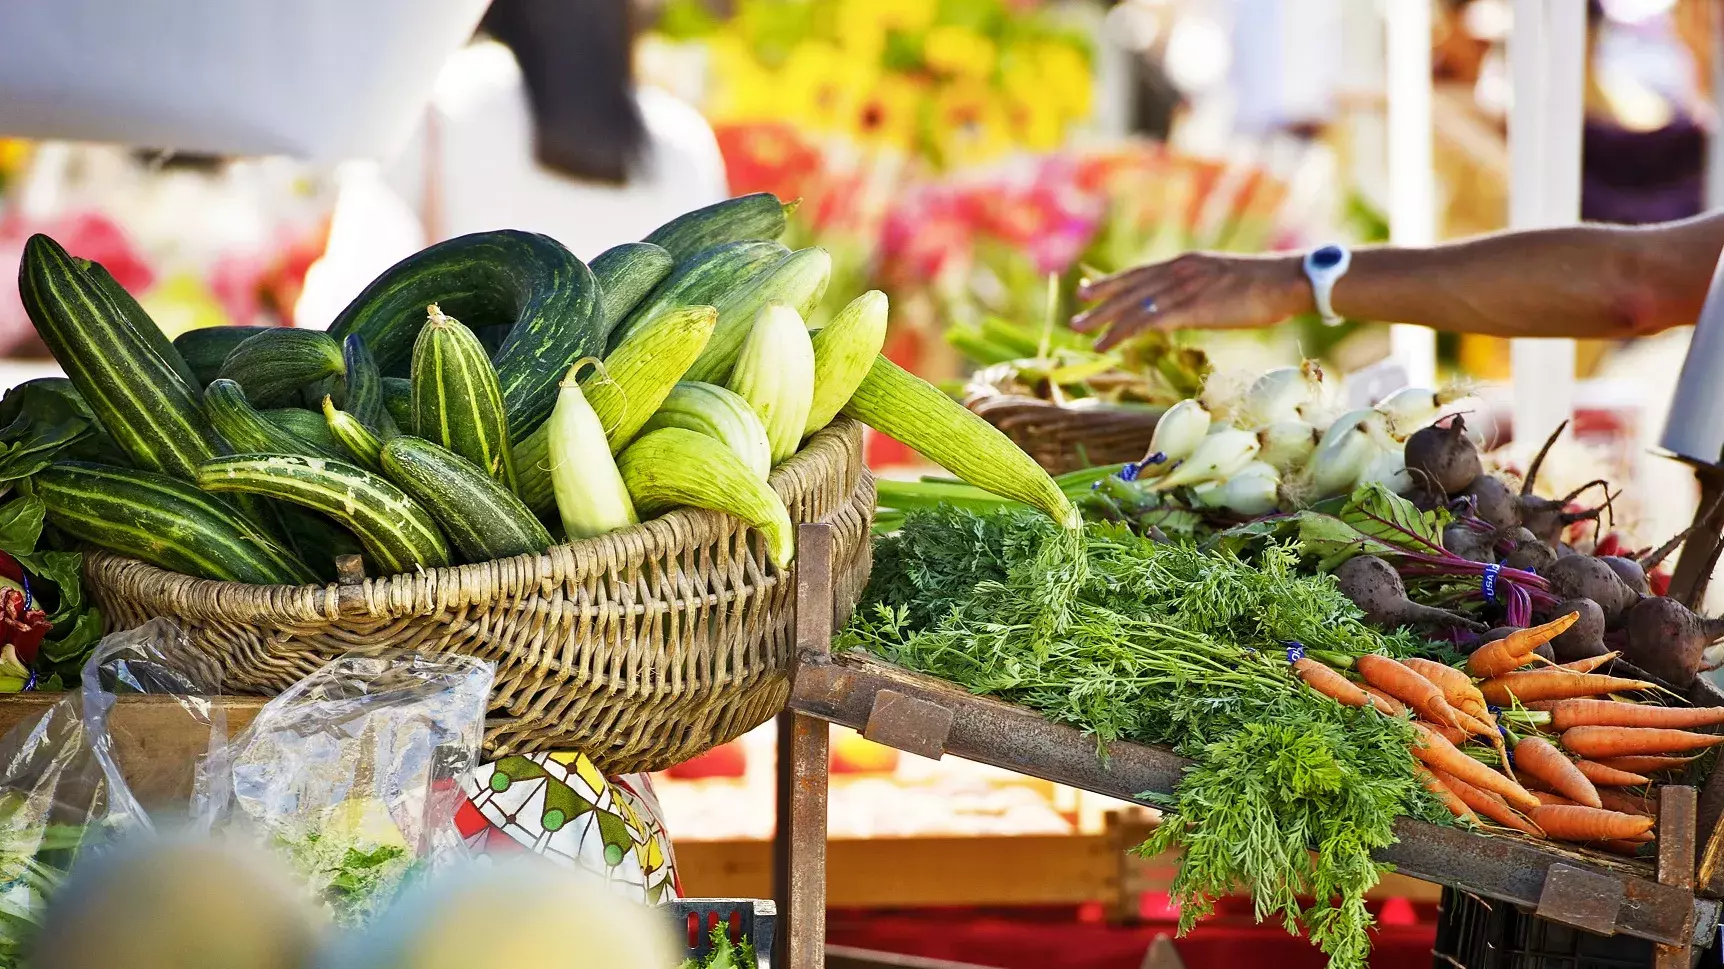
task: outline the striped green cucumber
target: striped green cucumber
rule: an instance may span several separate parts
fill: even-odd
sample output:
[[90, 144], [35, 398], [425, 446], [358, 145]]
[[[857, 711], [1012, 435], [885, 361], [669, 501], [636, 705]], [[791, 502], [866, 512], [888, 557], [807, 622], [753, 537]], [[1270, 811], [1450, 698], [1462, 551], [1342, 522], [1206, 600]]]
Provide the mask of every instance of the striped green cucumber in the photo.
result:
[[685, 381], [678, 384], [643, 428], [642, 434], [665, 427], [677, 427], [702, 433], [720, 442], [760, 478], [766, 479], [771, 469], [771, 446], [764, 423], [746, 399], [726, 388], [705, 382]]
[[443, 314], [435, 303], [429, 309], [429, 319], [417, 338], [412, 358], [413, 425], [417, 434], [462, 456], [513, 491], [516, 481], [505, 402], [497, 374], [475, 334], [460, 322]]
[[85, 267], [90, 279], [140, 337], [158, 356], [178, 373], [195, 392], [207, 382], [199, 381], [195, 372], [161, 329], [137, 300], [99, 263], [88, 262]]
[[660, 226], [643, 240], [660, 246], [679, 262], [702, 250], [721, 244], [742, 241], [775, 241], [785, 232], [788, 214], [796, 208], [797, 202], [784, 203], [770, 193], [755, 193], [732, 198], [685, 213]]
[[1043, 511], [1063, 527], [1074, 529], [1082, 526], [1077, 510], [1049, 475], [1002, 432], [934, 386], [879, 355], [841, 412], [907, 445], [967, 483], [997, 495], [1017, 500]]
[[322, 405], [327, 428], [344, 449], [347, 455], [368, 471], [377, 471], [381, 468], [380, 459], [383, 443], [380, 438], [349, 412], [336, 408], [331, 398], [326, 396], [323, 400]]
[[381, 448], [381, 467], [386, 476], [432, 514], [452, 543], [468, 561], [476, 562], [540, 552], [554, 544], [548, 530], [518, 498], [466, 459], [424, 439], [410, 436], [397, 436]]
[[216, 458], [198, 469], [198, 485], [206, 491], [250, 493], [291, 502], [330, 517], [353, 533], [364, 547], [367, 558], [386, 575], [447, 566], [451, 562], [448, 545], [431, 515], [389, 481], [346, 462], [284, 454], [252, 453]]
[[220, 368], [219, 378], [233, 380], [243, 388], [247, 398], [260, 407], [270, 407], [299, 401], [302, 388], [343, 373], [345, 366], [340, 345], [328, 334], [321, 331], [289, 327], [265, 328], [245, 340], [230, 352]]
[[385, 376], [382, 381], [383, 400], [387, 411], [399, 431], [405, 433], [415, 433], [412, 414], [412, 382], [407, 378]]
[[195, 329], [184, 332], [173, 340], [172, 344], [186, 363], [194, 376], [193, 387], [203, 388], [218, 377], [223, 362], [238, 345], [267, 327], [255, 326], [223, 325]]
[[316, 573], [226, 501], [182, 480], [150, 471], [115, 468], [83, 462], [60, 462], [32, 477], [31, 491], [44, 502], [48, 520], [63, 532], [113, 552], [137, 558], [166, 569], [204, 578], [260, 584], [296, 584], [317, 582]]
[[715, 247], [679, 264], [675, 270], [609, 334], [609, 346], [613, 348], [639, 328], [671, 308], [692, 305], [716, 305], [733, 290], [747, 284], [788, 255], [790, 251], [775, 242], [738, 242]]
[[608, 332], [618, 324], [657, 286], [672, 272], [676, 261], [661, 247], [648, 243], [625, 243], [607, 250], [592, 260], [590, 267], [599, 286], [600, 305]]
[[338, 457], [344, 452], [342, 445], [329, 430], [327, 423], [320, 412], [298, 407], [264, 409], [260, 412], [265, 419], [278, 426]]
[[280, 519], [286, 537], [299, 556], [316, 571], [321, 581], [332, 581], [338, 578], [334, 560], [347, 554], [364, 555], [364, 548], [350, 532], [321, 515], [296, 505], [283, 502], [272, 502], [276, 516]]
[[781, 301], [806, 319], [818, 304], [830, 278], [832, 267], [830, 255], [820, 247], [810, 247], [788, 254], [765, 272], [731, 290], [715, 304], [719, 316], [713, 335], [697, 360], [687, 371], [686, 379], [723, 384], [730, 375], [738, 354], [763, 309], [772, 301]]
[[136, 466], [190, 479], [200, 463], [217, 453], [218, 441], [199, 413], [198, 393], [120, 314], [78, 262], [48, 236], [37, 234], [26, 242], [18, 279], [22, 301], [37, 332], [105, 430]]
[[343, 381], [345, 393], [339, 403], [341, 407], [381, 439], [386, 440], [396, 435], [399, 431], [386, 405], [382, 373], [359, 334], [351, 334], [343, 342], [343, 354], [345, 370]]
[[209, 385], [204, 395], [203, 410], [206, 418], [232, 449], [241, 452], [275, 451], [329, 458], [340, 458], [344, 455], [296, 433], [269, 419], [251, 405], [240, 385], [230, 379], [218, 378]]
[[545, 419], [555, 402], [558, 382], [575, 359], [603, 353], [607, 331], [599, 309], [598, 284], [587, 266], [549, 236], [509, 229], [469, 234], [436, 244], [399, 262], [376, 279], [338, 315], [329, 332], [339, 340], [358, 333], [386, 375], [408, 360], [432, 302], [477, 330], [492, 325], [510, 325], [508, 337], [493, 357], [513, 433], [523, 433]]
[[543, 519], [555, 516], [557, 509], [549, 459], [549, 420], [512, 445], [517, 472], [517, 494], [533, 513]]

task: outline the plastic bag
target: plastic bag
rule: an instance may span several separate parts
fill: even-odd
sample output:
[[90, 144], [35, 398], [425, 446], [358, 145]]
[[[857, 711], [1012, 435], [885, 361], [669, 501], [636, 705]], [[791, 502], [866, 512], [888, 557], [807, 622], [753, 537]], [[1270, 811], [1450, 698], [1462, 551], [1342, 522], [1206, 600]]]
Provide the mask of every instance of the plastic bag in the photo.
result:
[[406, 653], [375, 657], [347, 656], [332, 662], [268, 703], [249, 727], [208, 763], [197, 782], [202, 821], [211, 829], [248, 833], [281, 850], [339, 922], [353, 925], [367, 921], [410, 876], [466, 853], [453, 819], [460, 797], [458, 782], [476, 763], [493, 672], [492, 664], [466, 655]]

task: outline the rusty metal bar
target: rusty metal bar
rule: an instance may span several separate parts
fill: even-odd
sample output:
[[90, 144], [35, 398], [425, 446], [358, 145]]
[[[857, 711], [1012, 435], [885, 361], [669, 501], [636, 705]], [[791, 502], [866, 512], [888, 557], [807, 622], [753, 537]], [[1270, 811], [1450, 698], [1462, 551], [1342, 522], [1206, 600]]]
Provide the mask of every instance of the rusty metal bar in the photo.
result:
[[[860, 729], [866, 728], [880, 693], [918, 700], [950, 714], [950, 728], [940, 743], [942, 752], [1113, 797], [1136, 801], [1145, 793], [1173, 791], [1189, 761], [1161, 748], [1129, 743], [1110, 744], [1104, 762], [1094, 739], [1073, 728], [1051, 723], [1033, 711], [969, 693], [933, 678], [903, 670], [864, 655], [848, 654], [799, 670], [789, 705], [801, 713]], [[1704, 938], [1718, 926], [1718, 903], [1648, 877], [1643, 866], [1601, 856], [1581, 857], [1516, 838], [1481, 834], [1403, 819], [1395, 825], [1399, 842], [1377, 853], [1404, 874], [1534, 909], [1544, 896], [1547, 876], [1554, 866], [1564, 866], [1545, 916], [1603, 917], [1565, 909], [1564, 893], [1591, 876], [1620, 885], [1620, 900], [1612, 919], [1615, 932], [1676, 946]], [[915, 734], [906, 724], [897, 728]]]
[[[785, 965], [800, 969], [823, 969], [825, 952], [826, 849], [828, 815], [829, 723], [788, 710], [778, 717], [778, 823], [774, 844], [775, 888], [780, 914], [780, 938], [784, 939]], [[830, 525], [816, 523], [797, 526], [797, 570], [793, 683], [800, 679], [802, 670], [827, 668], [833, 624], [832, 562], [833, 536]]]
[[[1657, 847], [1657, 879], [1660, 884], [1692, 892], [1695, 881], [1695, 868], [1698, 804], [1697, 792], [1692, 786], [1668, 785], [1658, 789]], [[1691, 961], [1692, 945], [1685, 943], [1677, 945], [1659, 944], [1655, 946], [1655, 969], [1687, 969]]]

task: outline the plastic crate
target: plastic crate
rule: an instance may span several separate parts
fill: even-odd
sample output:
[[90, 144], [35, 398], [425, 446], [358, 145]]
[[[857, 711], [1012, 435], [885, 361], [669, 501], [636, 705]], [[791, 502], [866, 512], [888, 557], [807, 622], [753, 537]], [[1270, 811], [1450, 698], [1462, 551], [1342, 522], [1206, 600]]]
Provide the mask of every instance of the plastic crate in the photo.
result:
[[753, 899], [714, 899], [688, 898], [670, 902], [665, 905], [674, 926], [687, 946], [685, 959], [702, 959], [711, 949], [710, 935], [713, 928], [722, 924], [729, 925], [732, 943], [739, 942], [745, 937], [754, 945], [759, 969], [771, 969], [776, 930], [776, 904], [773, 900]]
[[1655, 960], [1652, 942], [1627, 936], [1600, 936], [1537, 917], [1505, 902], [1483, 900], [1452, 888], [1443, 889], [1433, 965], [1450, 969], [1651, 969]]

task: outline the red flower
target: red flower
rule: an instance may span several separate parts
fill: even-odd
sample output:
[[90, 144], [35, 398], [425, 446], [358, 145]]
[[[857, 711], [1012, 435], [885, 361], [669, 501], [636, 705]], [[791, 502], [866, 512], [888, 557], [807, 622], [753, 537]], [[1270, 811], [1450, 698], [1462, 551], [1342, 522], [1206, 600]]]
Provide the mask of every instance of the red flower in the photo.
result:
[[38, 654], [42, 641], [51, 629], [47, 614], [42, 610], [33, 606], [22, 591], [12, 588], [0, 589], [0, 644], [11, 645], [21, 661], [27, 664], [33, 663]]
[[715, 132], [724, 161], [730, 190], [737, 195], [759, 192], [770, 192], [787, 201], [809, 195], [810, 183], [820, 170], [822, 158], [819, 151], [789, 125], [772, 123], [719, 126]]

